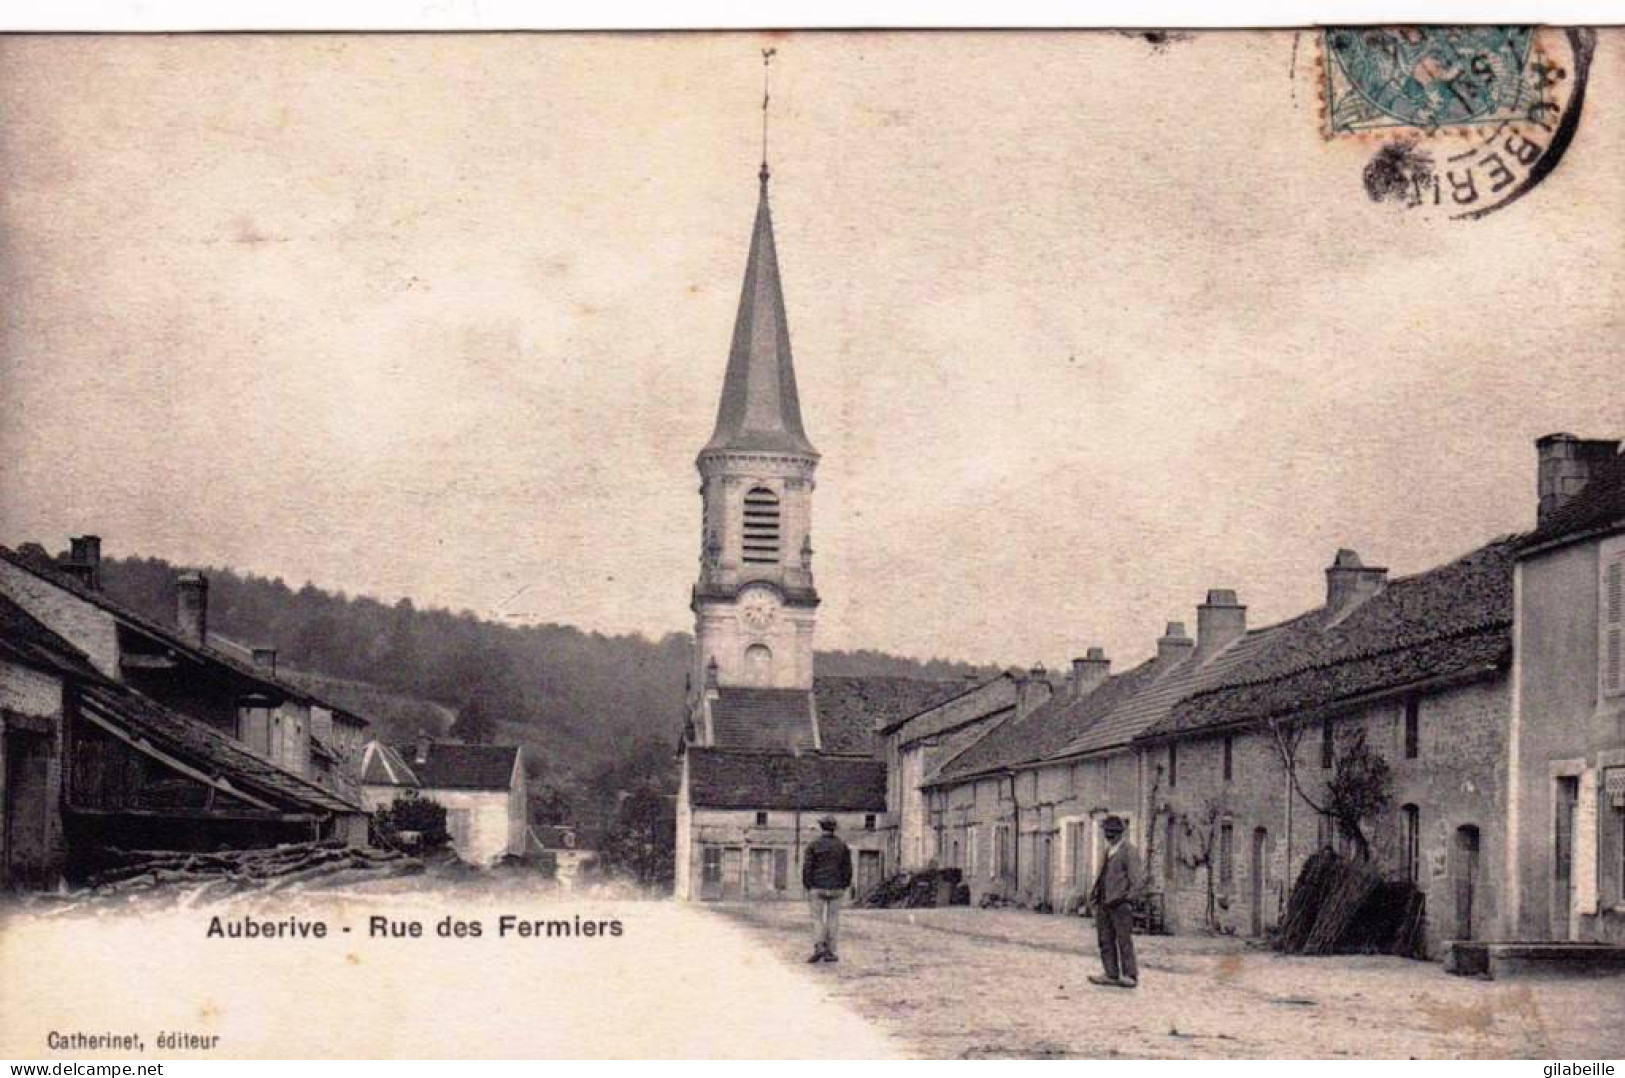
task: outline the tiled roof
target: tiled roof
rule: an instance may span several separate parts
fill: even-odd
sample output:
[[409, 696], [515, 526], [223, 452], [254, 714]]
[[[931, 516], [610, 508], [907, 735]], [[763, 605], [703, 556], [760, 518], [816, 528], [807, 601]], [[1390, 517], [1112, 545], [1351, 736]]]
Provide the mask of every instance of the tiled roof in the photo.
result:
[[152, 741], [156, 746], [211, 773], [225, 777], [248, 792], [298, 811], [361, 812], [360, 807], [247, 751], [233, 739], [203, 723], [176, 712], [124, 686], [100, 681], [83, 686], [80, 698], [82, 707], [134, 734]]
[[29, 666], [48, 669], [58, 674], [99, 679], [100, 675], [79, 650], [35, 619], [6, 596], [0, 594], [0, 651]]
[[1003, 722], [938, 769], [931, 783], [935, 784], [1036, 762], [1058, 753], [1091, 726], [1122, 705], [1151, 682], [1157, 670], [1157, 660], [1149, 660], [1130, 670], [1110, 677], [1084, 697], [1075, 698], [1064, 688], [1022, 719]]
[[886, 808], [886, 770], [882, 761], [815, 754], [794, 755], [732, 752], [711, 748], [695, 747], [687, 750], [690, 803], [699, 808], [728, 809], [883, 812]]
[[360, 781], [365, 785], [399, 786], [416, 788], [422, 785], [413, 771], [395, 748], [377, 740], [370, 741], [364, 750]]
[[718, 748], [765, 752], [811, 751], [814, 747], [812, 701], [811, 694], [803, 690], [732, 687], [721, 687], [710, 704], [713, 744]]
[[1265, 631], [1276, 639], [1183, 694], [1185, 698], [1145, 733], [1158, 736], [1318, 708], [1356, 697], [1428, 680], [1491, 671], [1509, 657], [1513, 561], [1518, 541], [1510, 538], [1493, 542], [1443, 566], [1396, 580], [1341, 619], [1328, 622], [1325, 610], [1318, 610]]
[[967, 691], [971, 687], [963, 679], [935, 680], [895, 676], [821, 676], [814, 679], [814, 693], [821, 749], [823, 753], [872, 756], [878, 749], [876, 729], [891, 726]]
[[1625, 454], [1617, 454], [1612, 461], [1602, 467], [1578, 493], [1547, 517], [1521, 544], [1523, 549], [1532, 550], [1575, 540], [1593, 534], [1611, 531], [1625, 526]]
[[0, 558], [72, 594], [78, 598], [105, 611], [130, 627], [159, 640], [167, 647], [196, 661], [221, 666], [295, 701], [336, 710], [332, 705], [303, 689], [252, 664], [212, 647], [198, 645], [182, 637], [172, 628], [158, 623], [114, 600], [104, 592], [87, 587], [79, 579], [0, 545]]
[[1510, 630], [1503, 626], [1415, 644], [1387, 652], [1302, 670], [1265, 682], [1239, 685], [1194, 696], [1179, 703], [1147, 736], [1158, 737], [1275, 716], [1299, 713], [1389, 689], [1441, 678], [1491, 672], [1504, 666], [1511, 656]]
[[519, 750], [517, 746], [484, 745], [434, 741], [427, 746], [426, 759], [419, 760], [416, 746], [399, 746], [397, 751], [423, 788], [509, 790]]

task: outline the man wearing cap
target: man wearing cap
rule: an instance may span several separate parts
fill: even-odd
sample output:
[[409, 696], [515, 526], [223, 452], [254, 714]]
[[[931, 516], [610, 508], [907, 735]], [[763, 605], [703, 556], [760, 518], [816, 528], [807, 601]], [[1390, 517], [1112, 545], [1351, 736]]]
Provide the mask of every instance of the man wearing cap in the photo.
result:
[[837, 962], [838, 912], [840, 899], [852, 882], [852, 861], [850, 848], [834, 834], [838, 825], [834, 817], [826, 815], [818, 821], [822, 834], [806, 847], [802, 868], [802, 886], [807, 893], [813, 916], [815, 929], [815, 948], [809, 962]]
[[1119, 816], [1111, 815], [1102, 822], [1102, 830], [1108, 842], [1108, 851], [1092, 890], [1091, 896], [1104, 974], [1087, 978], [1091, 983], [1126, 988], [1136, 988], [1138, 971], [1132, 936], [1133, 919], [1132, 904], [1143, 884], [1143, 868], [1138, 850], [1125, 838], [1126, 824]]

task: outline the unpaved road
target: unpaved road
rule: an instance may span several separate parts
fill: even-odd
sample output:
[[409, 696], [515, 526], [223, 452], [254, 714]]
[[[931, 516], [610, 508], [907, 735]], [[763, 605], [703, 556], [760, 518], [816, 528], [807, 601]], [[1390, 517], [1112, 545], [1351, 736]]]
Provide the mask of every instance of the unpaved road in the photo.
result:
[[[862, 1013], [880, 1022], [915, 1054], [932, 1057], [1036, 1056], [1164, 1058], [1174, 1057], [1537, 1058], [1602, 1059], [1625, 1057], [1625, 977], [1484, 981], [1448, 976], [1439, 965], [1385, 957], [1283, 958], [1230, 939], [1137, 936], [1143, 985], [1133, 992], [1089, 985], [1085, 976], [1100, 971], [1091, 921], [1014, 910], [950, 909], [842, 911], [842, 964], [814, 967], [823, 983]], [[799, 903], [713, 908], [713, 914], [749, 926], [772, 951], [791, 962], [808, 950], [808, 914]]]
[[[478, 898], [455, 892], [298, 902], [297, 913], [326, 921], [328, 939], [207, 939], [210, 910], [47, 918], [15, 913], [0, 923], [0, 1058], [66, 1060], [130, 1056], [127, 1052], [48, 1051], [48, 1032], [131, 1032], [144, 1038], [146, 1058], [543, 1057], [776, 1058], [893, 1056], [899, 1049], [888, 1036], [827, 994], [828, 981], [801, 964], [783, 961], [732, 921], [671, 902], [612, 902], [511, 896]], [[623, 935], [559, 939], [494, 936], [504, 913], [527, 919], [621, 921]], [[156, 1040], [163, 1030], [221, 1038], [214, 1052], [160, 1052]], [[370, 916], [422, 922], [425, 938], [368, 938]], [[434, 927], [446, 914], [483, 923], [481, 938], [441, 939]], [[257, 918], [287, 916], [293, 909], [258, 910]]]

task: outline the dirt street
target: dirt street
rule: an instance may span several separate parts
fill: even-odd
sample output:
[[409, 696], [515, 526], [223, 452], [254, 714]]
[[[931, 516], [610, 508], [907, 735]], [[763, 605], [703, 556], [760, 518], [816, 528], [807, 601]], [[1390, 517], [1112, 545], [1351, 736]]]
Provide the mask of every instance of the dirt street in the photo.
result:
[[[1514, 1057], [1617, 1058], [1625, 1054], [1625, 1027], [1617, 1020], [1625, 1003], [1625, 978], [1480, 981], [1446, 975], [1439, 965], [1385, 957], [1285, 958], [1229, 938], [1137, 937], [1143, 984], [1133, 992], [1090, 985], [1084, 978], [1099, 971], [1092, 921], [1014, 910], [947, 909], [842, 911], [842, 964], [809, 966], [833, 993], [881, 1024], [918, 1055], [933, 1057]], [[711, 914], [748, 926], [772, 952], [790, 962], [804, 958], [809, 948], [806, 910], [797, 902], [749, 907], [708, 907]]]
[[[317, 899], [299, 898], [217, 911], [200, 909], [41, 918], [24, 913], [0, 918], [0, 1058], [66, 1060], [94, 1058], [393, 1058], [722, 1058], [891, 1057], [900, 1050], [878, 1027], [827, 996], [823, 983], [801, 964], [782, 962], [738, 924], [671, 901], [609, 901], [512, 893], [476, 896], [462, 889]], [[244, 939], [208, 935], [215, 911], [225, 917], [326, 925], [327, 935]], [[135, 1033], [144, 1041], [144, 1053], [49, 1050], [50, 1032]], [[157, 1040], [165, 1031], [220, 1039], [209, 1051], [163, 1051]], [[445, 917], [482, 926], [481, 936], [442, 937], [437, 926]], [[547, 935], [546, 923], [569, 922], [570, 939]], [[374, 917], [385, 919], [386, 934], [370, 933]], [[511, 933], [500, 935], [504, 915], [514, 917]]]

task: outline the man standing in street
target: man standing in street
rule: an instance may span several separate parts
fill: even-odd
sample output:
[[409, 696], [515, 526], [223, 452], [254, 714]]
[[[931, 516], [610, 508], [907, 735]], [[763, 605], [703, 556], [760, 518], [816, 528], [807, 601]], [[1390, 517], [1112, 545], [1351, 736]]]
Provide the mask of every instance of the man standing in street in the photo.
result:
[[838, 924], [839, 901], [852, 882], [852, 859], [850, 849], [835, 833], [838, 821], [827, 815], [818, 820], [822, 834], [806, 847], [802, 868], [802, 885], [808, 896], [815, 925], [815, 947], [809, 962], [837, 962]]
[[1136, 988], [1138, 972], [1132, 936], [1133, 922], [1132, 903], [1139, 893], [1144, 879], [1140, 856], [1134, 845], [1125, 838], [1126, 823], [1118, 816], [1110, 815], [1102, 822], [1102, 830], [1108, 842], [1108, 851], [1092, 890], [1091, 896], [1104, 974], [1100, 976], [1091, 975], [1088, 979], [1093, 984], [1127, 988]]

